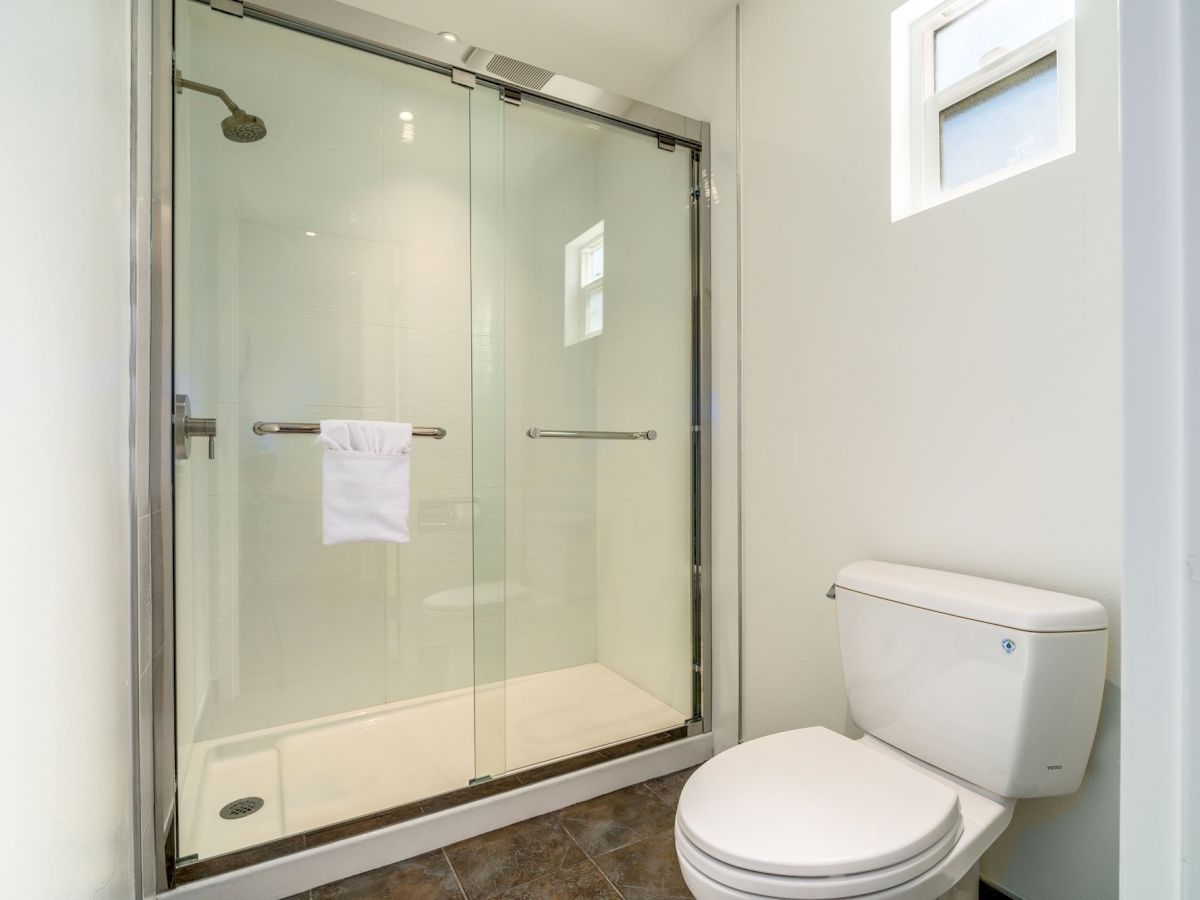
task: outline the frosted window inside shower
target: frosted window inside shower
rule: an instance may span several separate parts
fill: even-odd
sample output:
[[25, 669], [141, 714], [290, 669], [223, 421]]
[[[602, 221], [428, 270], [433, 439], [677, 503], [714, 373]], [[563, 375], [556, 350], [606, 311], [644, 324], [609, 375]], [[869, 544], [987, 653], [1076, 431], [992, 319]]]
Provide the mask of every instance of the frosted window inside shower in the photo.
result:
[[1055, 54], [1050, 54], [1041, 60], [948, 108], [940, 114], [942, 190], [951, 190], [1054, 149], [1058, 143], [1058, 86]]
[[605, 249], [604, 221], [600, 221], [585, 232], [567, 243], [564, 250], [564, 346], [570, 346], [603, 333], [603, 321]]
[[585, 306], [585, 314], [584, 330], [585, 336], [590, 337], [600, 334], [603, 329], [603, 289], [596, 289], [591, 291], [586, 295]]
[[973, 73], [1005, 52], [1015, 50], [1074, 17], [1074, 0], [986, 0], [976, 7], [934, 33], [935, 90], [939, 91]]

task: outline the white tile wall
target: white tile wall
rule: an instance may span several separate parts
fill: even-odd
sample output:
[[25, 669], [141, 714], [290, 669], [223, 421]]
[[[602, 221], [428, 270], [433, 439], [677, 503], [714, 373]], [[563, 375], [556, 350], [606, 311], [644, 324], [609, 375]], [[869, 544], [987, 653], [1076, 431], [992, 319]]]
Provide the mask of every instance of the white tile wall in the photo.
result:
[[[688, 716], [691, 710], [690, 483], [691, 373], [689, 163], [686, 154], [667, 155], [643, 137], [606, 129], [528, 104], [504, 117], [505, 182], [503, 220], [504, 264], [505, 557], [510, 589], [505, 626], [505, 670], [510, 677], [598, 660]], [[606, 222], [605, 322], [602, 336], [564, 347], [563, 247], [602, 219]], [[622, 430], [656, 427], [662, 437], [651, 445], [528, 439], [530, 427]]]
[[688, 717], [692, 713], [691, 478], [692, 380], [690, 242], [691, 163], [687, 152], [665, 153], [636, 135], [607, 131], [597, 150], [606, 229], [605, 321], [597, 347], [597, 428], [608, 430], [657, 430], [659, 439], [650, 443], [605, 442], [597, 446], [598, 530], [599, 660]]
[[595, 349], [586, 345], [563, 347], [563, 246], [594, 223], [597, 207], [593, 145], [596, 131], [576, 122], [562, 122], [558, 114], [531, 106], [516, 112], [505, 110], [503, 138], [505, 161], [504, 219], [505, 279], [504, 307], [505, 561], [510, 588], [505, 617], [505, 671], [509, 678], [596, 661], [596, 486], [595, 447], [591, 442], [535, 441], [525, 436], [528, 428], [591, 428], [595, 418]]

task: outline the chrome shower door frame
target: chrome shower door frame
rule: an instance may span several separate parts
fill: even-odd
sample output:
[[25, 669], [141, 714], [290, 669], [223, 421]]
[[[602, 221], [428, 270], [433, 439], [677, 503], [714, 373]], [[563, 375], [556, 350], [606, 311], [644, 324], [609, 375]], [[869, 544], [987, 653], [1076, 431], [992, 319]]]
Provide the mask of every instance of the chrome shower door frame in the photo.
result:
[[[693, 714], [686, 724], [688, 736], [710, 733], [712, 726], [712, 346], [710, 125], [557, 74], [539, 91], [484, 69], [475, 70], [465, 59], [474, 48], [446, 42], [440, 36], [331, 0], [192, 0], [210, 6], [215, 13], [251, 17], [445, 74], [466, 89], [480, 83], [497, 88], [504, 99], [528, 100], [654, 136], [663, 152], [688, 152], [692, 158], [692, 210], [693, 408], [692, 575]], [[174, 840], [177, 794], [174, 706], [174, 588], [173, 381], [174, 25], [172, 0], [154, 0], [152, 54], [151, 339], [138, 360], [150, 370], [150, 457], [137, 462], [150, 472], [151, 506], [161, 510], [163, 539], [154, 546], [153, 622], [165, 630], [168, 658], [153, 686], [154, 758], [142, 761], [142, 777], [153, 779], [155, 839], [160, 850], [155, 866], [158, 891], [168, 890], [168, 873], [174, 870]]]
[[694, 587], [693, 592], [693, 663], [695, 667], [695, 715], [700, 719], [689, 724], [689, 735], [712, 731], [712, 545], [712, 424], [713, 392], [712, 369], [713, 338], [711, 223], [711, 139], [709, 122], [700, 123], [701, 145], [693, 150], [693, 322], [694, 340], [693, 363], [693, 419], [696, 441], [693, 469], [693, 554]]
[[[446, 74], [467, 88], [483, 82], [501, 89], [507, 99], [532, 98], [579, 114], [620, 124], [666, 140], [698, 147], [704, 142], [706, 123], [558, 74], [538, 90], [472, 63], [470, 57], [480, 50], [490, 59], [493, 54], [487, 49], [460, 42], [451, 43], [436, 34], [332, 0], [255, 0], [243, 3], [238, 0], [222, 0], [221, 8], [235, 3], [240, 12], [234, 14], [269, 22]], [[218, 5], [207, 0], [193, 0], [217, 9]]]

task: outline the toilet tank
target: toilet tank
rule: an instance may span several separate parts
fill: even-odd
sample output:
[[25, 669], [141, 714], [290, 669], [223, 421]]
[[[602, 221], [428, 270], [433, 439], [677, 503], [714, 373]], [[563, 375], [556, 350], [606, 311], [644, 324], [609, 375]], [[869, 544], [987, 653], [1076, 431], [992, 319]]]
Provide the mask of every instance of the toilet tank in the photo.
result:
[[836, 576], [835, 591], [840, 642], [851, 717], [866, 732], [926, 762], [1003, 797], [1020, 798], [1069, 794], [1079, 789], [1096, 731], [1104, 682], [1107, 650], [1107, 615], [1102, 605], [1087, 599], [963, 575], [866, 560], [846, 567]]

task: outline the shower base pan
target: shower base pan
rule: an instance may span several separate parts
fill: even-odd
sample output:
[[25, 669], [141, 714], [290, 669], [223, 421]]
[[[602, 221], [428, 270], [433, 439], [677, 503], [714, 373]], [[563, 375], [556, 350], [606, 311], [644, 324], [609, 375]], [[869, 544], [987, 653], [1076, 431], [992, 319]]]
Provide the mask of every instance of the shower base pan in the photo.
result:
[[[476, 773], [476, 742], [482, 762], [492, 741], [497, 761], [504, 747], [504, 766], [510, 773], [679, 726], [688, 718], [597, 662], [509, 680], [502, 688], [468, 688], [197, 743], [181, 785], [179, 862], [194, 855], [203, 860], [465, 788]], [[223, 818], [222, 809], [247, 799], [260, 798], [263, 804], [252, 814]]]

